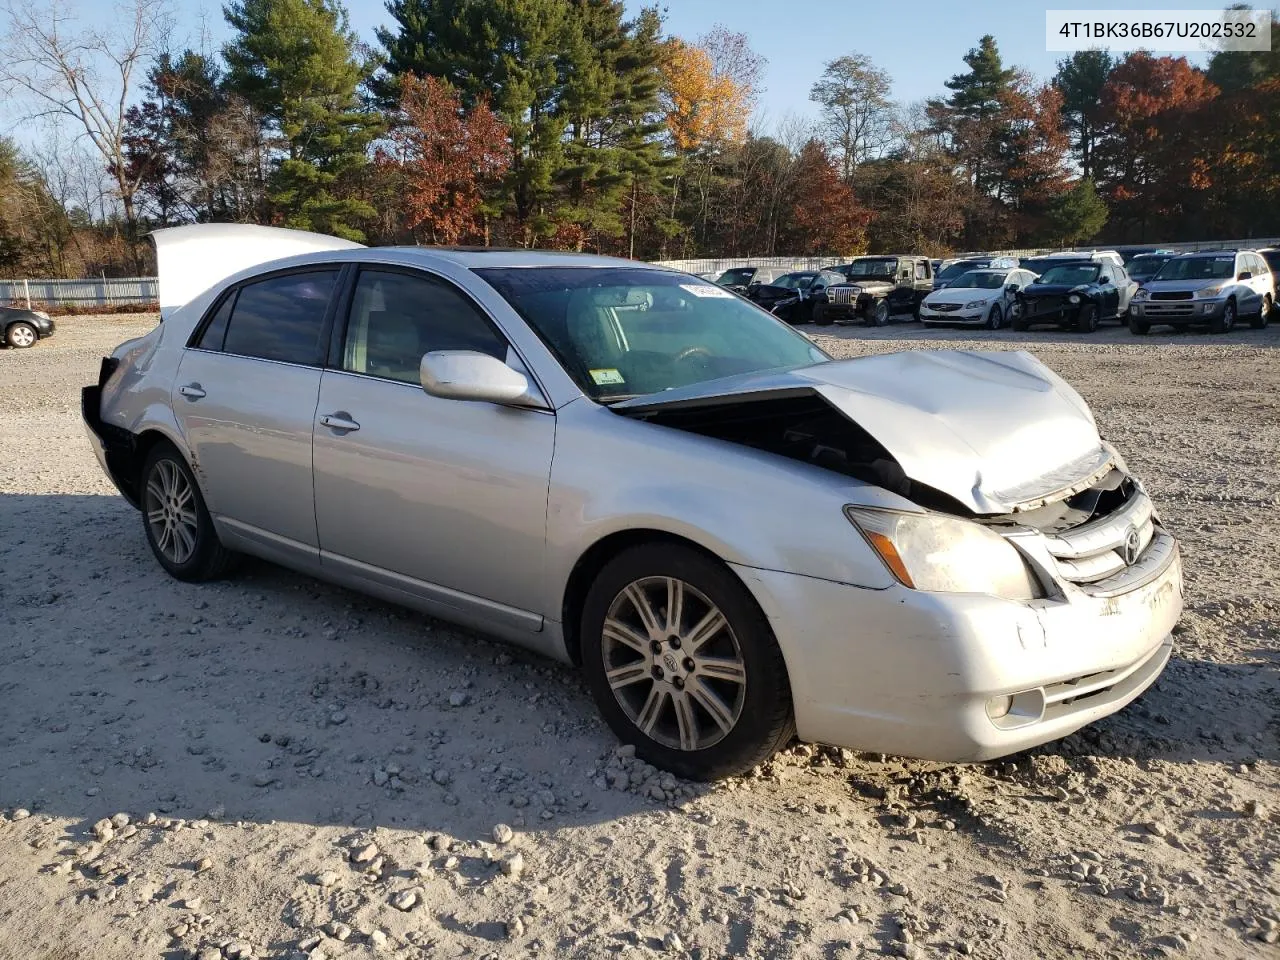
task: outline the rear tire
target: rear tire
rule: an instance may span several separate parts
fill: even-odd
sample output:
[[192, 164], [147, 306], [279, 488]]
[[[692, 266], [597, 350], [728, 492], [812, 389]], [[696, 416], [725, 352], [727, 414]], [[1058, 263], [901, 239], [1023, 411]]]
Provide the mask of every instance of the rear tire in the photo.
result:
[[[632, 547], [603, 566], [586, 597], [581, 622], [583, 671], [596, 704], [614, 733], [648, 762], [686, 778], [707, 780], [744, 773], [769, 758], [795, 735], [791, 693], [784, 660], [766, 618], [749, 592], [722, 563], [684, 545], [656, 543]], [[678, 607], [674, 622], [668, 622], [668, 607]]]
[[234, 565], [239, 556], [225, 548], [218, 538], [198, 484], [184, 458], [172, 444], [161, 441], [150, 450], [144, 464], [139, 485], [142, 519], [147, 540], [158, 562], [172, 577], [187, 582], [198, 582], [223, 578]]
[[1273, 307], [1271, 295], [1265, 294], [1258, 315], [1251, 319], [1250, 326], [1254, 329], [1263, 329], [1268, 325]]
[[6, 330], [5, 341], [11, 348], [28, 348], [34, 346], [38, 339], [38, 333], [34, 326], [24, 321], [18, 321], [11, 324]]

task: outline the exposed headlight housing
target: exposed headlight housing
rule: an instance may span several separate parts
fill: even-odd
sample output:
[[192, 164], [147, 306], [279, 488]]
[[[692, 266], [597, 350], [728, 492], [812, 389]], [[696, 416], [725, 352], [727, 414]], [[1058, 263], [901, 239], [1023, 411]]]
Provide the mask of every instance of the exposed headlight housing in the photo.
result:
[[905, 586], [922, 591], [987, 594], [1011, 600], [1028, 600], [1045, 596], [1045, 592], [1017, 549], [1001, 536], [976, 523], [943, 515], [910, 513], [848, 505], [844, 512], [896, 579]]
[[1150, 295], [1150, 291], [1146, 287], [1138, 289], [1133, 298], [1135, 300], [1144, 300], [1148, 299]]
[[1212, 298], [1220, 296], [1223, 292], [1226, 284], [1220, 284], [1202, 288], [1194, 292], [1194, 298]]
[[1080, 303], [1081, 299], [1079, 295], [1075, 294], [1071, 294], [1068, 298], [1068, 302], [1071, 304], [1076, 304]]
[[988, 299], [981, 299], [972, 301], [965, 304], [966, 309], [981, 307], [986, 305], [989, 301]]
[[34, 315], [43, 319], [48, 320], [50, 319], [50, 315], [45, 312], [41, 311], [31, 311]]

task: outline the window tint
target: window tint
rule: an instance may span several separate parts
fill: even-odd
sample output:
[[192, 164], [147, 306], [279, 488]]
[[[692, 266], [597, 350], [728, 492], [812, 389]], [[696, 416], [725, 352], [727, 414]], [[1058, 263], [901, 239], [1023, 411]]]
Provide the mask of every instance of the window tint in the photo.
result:
[[414, 384], [420, 383], [420, 362], [425, 353], [441, 350], [473, 350], [506, 360], [507, 342], [495, 332], [472, 301], [450, 284], [423, 276], [364, 269], [357, 282], [344, 343], [342, 369]]
[[236, 298], [236, 291], [233, 290], [225, 296], [218, 308], [194, 346], [207, 350], [222, 351], [228, 324]]
[[242, 286], [236, 300], [225, 339], [224, 350], [232, 354], [306, 365], [318, 365], [324, 357], [322, 337], [326, 310], [337, 276], [337, 269], [282, 275]]

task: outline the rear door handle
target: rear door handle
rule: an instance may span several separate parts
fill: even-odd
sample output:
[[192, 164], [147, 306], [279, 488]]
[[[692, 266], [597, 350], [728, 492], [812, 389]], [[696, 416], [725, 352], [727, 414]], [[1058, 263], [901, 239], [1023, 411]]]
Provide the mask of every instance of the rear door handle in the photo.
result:
[[338, 411], [333, 414], [323, 415], [319, 418], [320, 424], [336, 431], [345, 433], [360, 430], [360, 424], [352, 419], [349, 414], [344, 411]]
[[179, 393], [188, 399], [194, 401], [205, 397], [206, 393], [198, 382], [179, 386]]

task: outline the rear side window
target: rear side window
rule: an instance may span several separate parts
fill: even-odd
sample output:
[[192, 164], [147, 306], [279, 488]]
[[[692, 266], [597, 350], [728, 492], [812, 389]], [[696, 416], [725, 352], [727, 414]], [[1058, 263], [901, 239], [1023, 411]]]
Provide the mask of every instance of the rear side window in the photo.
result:
[[420, 362], [425, 353], [443, 350], [472, 350], [505, 360], [508, 346], [473, 302], [452, 284], [426, 276], [375, 270], [362, 270], [355, 288], [343, 347], [342, 370], [416, 384], [420, 382]]
[[205, 350], [222, 351], [228, 324], [236, 298], [236, 291], [232, 290], [225, 297], [201, 334], [199, 340], [192, 345]]
[[319, 365], [324, 359], [324, 320], [338, 272], [335, 268], [282, 275], [244, 285], [240, 288], [230, 315], [223, 348], [227, 353], [303, 365]]

